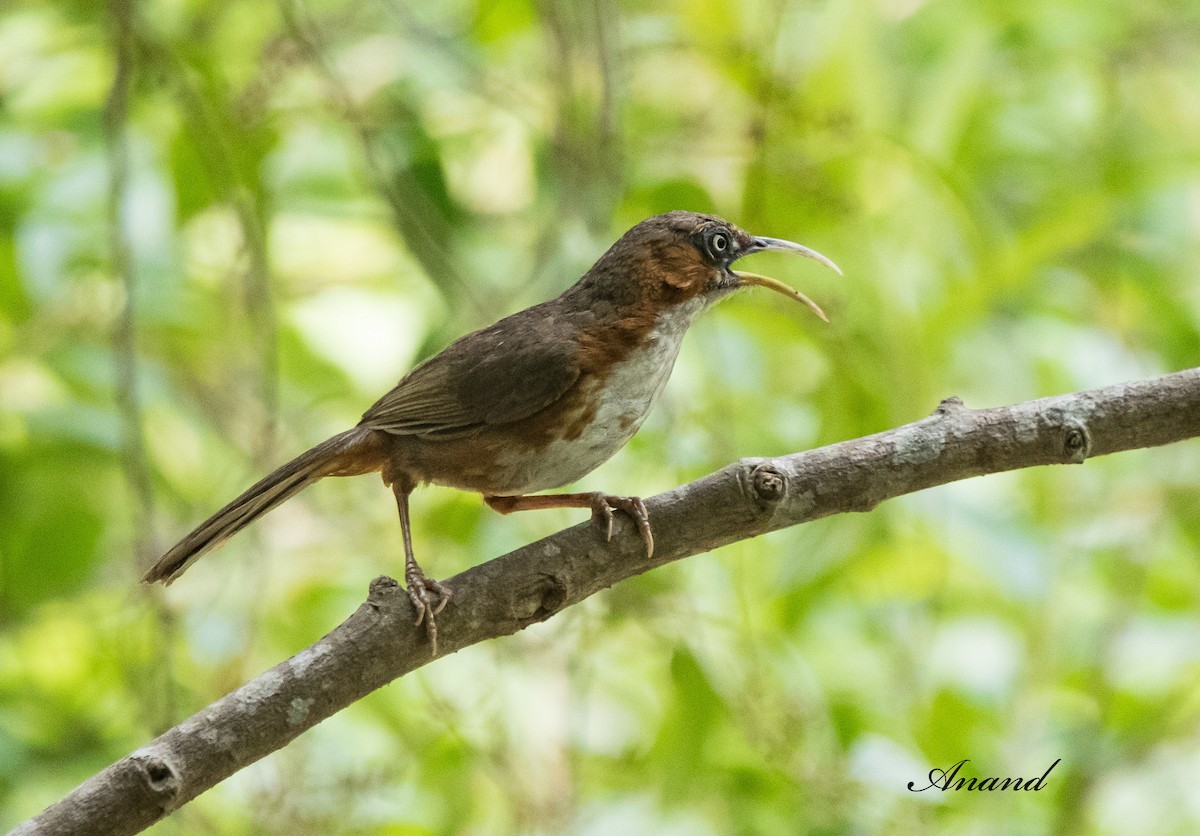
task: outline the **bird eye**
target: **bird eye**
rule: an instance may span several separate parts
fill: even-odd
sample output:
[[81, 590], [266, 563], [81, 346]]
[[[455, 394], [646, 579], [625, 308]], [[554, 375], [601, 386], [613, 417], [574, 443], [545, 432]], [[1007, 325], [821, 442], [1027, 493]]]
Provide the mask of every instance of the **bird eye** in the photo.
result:
[[718, 233], [713, 235], [710, 241], [710, 245], [714, 253], [719, 254], [725, 253], [729, 247], [729, 237], [722, 233]]

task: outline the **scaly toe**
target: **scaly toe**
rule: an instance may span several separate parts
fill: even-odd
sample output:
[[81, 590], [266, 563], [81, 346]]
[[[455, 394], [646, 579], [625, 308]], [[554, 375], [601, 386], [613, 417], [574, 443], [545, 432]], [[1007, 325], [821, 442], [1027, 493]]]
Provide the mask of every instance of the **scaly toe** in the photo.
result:
[[608, 500], [612, 498], [598, 493], [593, 499], [592, 508], [592, 516], [593, 520], [601, 519], [605, 527], [605, 534], [606, 542], [611, 542], [613, 531], [613, 509]]
[[453, 595], [452, 590], [435, 580], [426, 577], [422, 574], [411, 574], [406, 578], [408, 582], [406, 591], [416, 610], [417, 614], [414, 624], [415, 628], [425, 623], [426, 634], [430, 641], [432, 656], [437, 656], [437, 627], [435, 616], [442, 611]]
[[407, 587], [407, 593], [417, 613], [413, 626], [420, 626], [425, 619], [427, 615], [433, 616], [430, 598], [424, 585], [419, 582], [416, 583], [410, 582]]
[[423, 578], [424, 586], [427, 591], [436, 595], [439, 601], [430, 616], [440, 614], [453, 596], [453, 591], [447, 587], [435, 580], [430, 578]]
[[634, 519], [647, 550], [647, 557], [653, 556], [654, 546], [653, 536], [648, 517], [648, 512], [642, 499], [638, 497], [625, 497], [606, 495], [598, 495], [593, 503], [593, 518], [603, 517], [606, 524], [607, 540], [611, 541], [613, 525], [613, 509], [624, 511]]
[[634, 507], [635, 511], [631, 512], [634, 517], [646, 548], [647, 552], [647, 557], [652, 557], [654, 552], [654, 542], [652, 530], [649, 522], [647, 510], [643, 501], [641, 498], [633, 498]]

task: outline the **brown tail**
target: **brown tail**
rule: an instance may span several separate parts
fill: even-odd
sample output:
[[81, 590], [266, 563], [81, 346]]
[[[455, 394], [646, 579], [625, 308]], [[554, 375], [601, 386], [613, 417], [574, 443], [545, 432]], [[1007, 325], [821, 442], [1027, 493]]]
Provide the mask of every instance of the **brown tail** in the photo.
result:
[[329, 439], [282, 466], [252, 486], [199, 526], [161, 557], [142, 579], [145, 584], [160, 581], [167, 585], [179, 577], [193, 562], [263, 515], [326, 475], [342, 472], [341, 457], [354, 443], [360, 440], [364, 430], [356, 428]]

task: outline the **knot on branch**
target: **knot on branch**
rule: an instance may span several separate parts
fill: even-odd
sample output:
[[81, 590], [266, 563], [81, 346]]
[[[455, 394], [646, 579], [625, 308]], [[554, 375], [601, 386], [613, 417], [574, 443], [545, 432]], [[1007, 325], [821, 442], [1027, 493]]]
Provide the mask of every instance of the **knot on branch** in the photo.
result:
[[381, 575], [372, 580], [369, 586], [368, 598], [366, 604], [376, 611], [381, 609], [389, 595], [394, 594], [399, 588], [399, 583], [388, 575]]
[[1064, 454], [1068, 463], [1074, 463], [1081, 464], [1087, 459], [1091, 451], [1092, 443], [1090, 435], [1085, 425], [1074, 419], [1068, 419], [1064, 424], [1064, 432], [1062, 444]]
[[[518, 600], [521, 611], [515, 613], [516, 618], [522, 627], [548, 619], [563, 607], [567, 599], [567, 585], [561, 578], [553, 574], [543, 573], [532, 587], [526, 587], [520, 590]], [[520, 606], [521, 602], [527, 606]]]
[[165, 760], [157, 755], [135, 754], [130, 759], [136, 768], [143, 783], [160, 804], [166, 806], [180, 792], [181, 784], [180, 779], [174, 768]]
[[775, 466], [769, 463], [764, 463], [755, 466], [751, 473], [751, 485], [757, 498], [766, 502], [774, 503], [782, 499], [786, 493], [786, 478]]
[[962, 400], [957, 396], [951, 396], [942, 400], [936, 408], [934, 412], [935, 415], [948, 415], [966, 408]]
[[393, 592], [399, 587], [399, 583], [392, 577], [385, 575], [380, 575], [371, 581], [369, 588], [369, 598], [379, 598], [384, 597]]

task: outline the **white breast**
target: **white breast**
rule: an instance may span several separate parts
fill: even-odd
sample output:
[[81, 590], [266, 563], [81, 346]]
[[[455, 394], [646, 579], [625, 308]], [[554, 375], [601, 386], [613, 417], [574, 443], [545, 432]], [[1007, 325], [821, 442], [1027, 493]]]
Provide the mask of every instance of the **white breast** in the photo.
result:
[[704, 306], [704, 300], [698, 297], [662, 313], [646, 341], [614, 367], [604, 386], [606, 397], [601, 397], [593, 419], [577, 439], [553, 441], [540, 455], [527, 458], [506, 494], [515, 495], [556, 488], [578, 480], [614, 455], [636, 432], [666, 384], [678, 354], [684, 333]]

